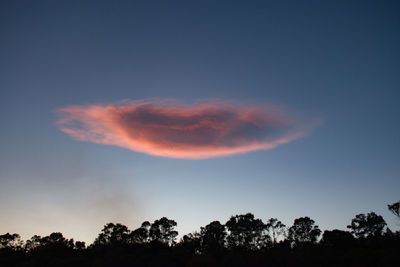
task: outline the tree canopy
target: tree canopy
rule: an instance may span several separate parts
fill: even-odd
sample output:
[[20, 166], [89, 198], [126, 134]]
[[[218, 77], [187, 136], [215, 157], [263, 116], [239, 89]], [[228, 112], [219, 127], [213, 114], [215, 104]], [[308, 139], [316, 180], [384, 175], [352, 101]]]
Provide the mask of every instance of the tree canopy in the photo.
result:
[[386, 223], [383, 218], [382, 216], [378, 215], [373, 212], [366, 214], [360, 214], [356, 215], [354, 219], [352, 219], [351, 224], [346, 227], [352, 231], [350, 232], [359, 238], [363, 238], [377, 236], [382, 236], [386, 227]]
[[[400, 232], [390, 232], [382, 216], [371, 212], [367, 214], [357, 214], [348, 227], [351, 231], [337, 230], [325, 230], [319, 242], [321, 231], [315, 221], [306, 216], [297, 218], [289, 228], [276, 218], [271, 218], [265, 223], [251, 213], [232, 215], [224, 224], [218, 221], [213, 221], [201, 228], [200, 231], [186, 234], [177, 242], [177, 224], [174, 220], [163, 217], [152, 222], [146, 221], [133, 231], [121, 223], [106, 223], [94, 241], [89, 247], [83, 242], [65, 238], [61, 232], [55, 232], [43, 237], [36, 235], [24, 242], [17, 233], [0, 235], [0, 266], [89, 266], [124, 266], [128, 265], [145, 266], [248, 266], [256, 265], [261, 266], [314, 266], [317, 258], [318, 266], [327, 266], [327, 259], [338, 262], [337, 266], [344, 266], [351, 257], [366, 257], [361, 266], [390, 266], [392, 259], [396, 259], [400, 245]], [[397, 206], [389, 205], [387, 209], [396, 211]], [[345, 255], [344, 259], [337, 260], [338, 255]], [[306, 257], [316, 258], [312, 260]]]
[[321, 231], [317, 225], [315, 225], [315, 221], [311, 219], [308, 217], [302, 217], [294, 220], [293, 226], [290, 227], [288, 233], [289, 231], [289, 239], [294, 245], [298, 245], [304, 243], [315, 243], [320, 235]]

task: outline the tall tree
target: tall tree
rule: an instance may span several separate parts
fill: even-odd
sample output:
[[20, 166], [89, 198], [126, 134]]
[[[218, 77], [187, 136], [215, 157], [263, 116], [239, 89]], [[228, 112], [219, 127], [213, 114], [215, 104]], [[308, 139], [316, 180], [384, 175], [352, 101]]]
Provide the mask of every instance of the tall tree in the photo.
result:
[[129, 230], [126, 226], [118, 223], [117, 224], [111, 223], [107, 223], [104, 227], [101, 232], [95, 240], [93, 244], [93, 245], [98, 246], [115, 246], [127, 244], [130, 231]]
[[156, 242], [162, 243], [170, 245], [174, 245], [176, 242], [176, 237], [179, 233], [174, 229], [177, 225], [177, 223], [173, 220], [171, 220], [165, 217], [161, 218], [161, 219], [154, 221], [149, 230], [149, 234], [151, 241]]
[[131, 232], [129, 236], [130, 243], [135, 244], [144, 244], [149, 242], [149, 232], [151, 225], [148, 221], [146, 221], [142, 223], [141, 227], [138, 228]]
[[273, 244], [276, 244], [279, 237], [281, 237], [285, 238], [286, 231], [286, 227], [282, 222], [275, 218], [271, 218], [267, 221], [266, 226], [266, 228], [268, 232], [269, 235], [272, 239]]
[[255, 219], [253, 214], [247, 213], [248, 214], [232, 216], [225, 225], [229, 229], [229, 234], [227, 238], [229, 248], [240, 248], [253, 250], [258, 249], [266, 245], [270, 241], [270, 237], [266, 234], [265, 230], [266, 228], [264, 224], [261, 219]]
[[320, 235], [321, 231], [317, 225], [314, 225], [315, 223], [316, 222], [308, 217], [301, 217], [294, 220], [294, 224], [289, 229], [289, 239], [292, 243], [296, 245], [304, 243], [315, 243]]
[[200, 230], [201, 238], [201, 247], [203, 252], [219, 251], [224, 248], [226, 236], [226, 230], [225, 225], [223, 225], [218, 221], [214, 221], [204, 227], [201, 227], [201, 232]]
[[371, 212], [366, 215], [364, 214], [358, 214], [352, 219], [351, 224], [346, 227], [352, 231], [350, 232], [358, 238], [374, 237], [383, 235], [386, 224], [382, 216], [378, 215], [373, 212]]

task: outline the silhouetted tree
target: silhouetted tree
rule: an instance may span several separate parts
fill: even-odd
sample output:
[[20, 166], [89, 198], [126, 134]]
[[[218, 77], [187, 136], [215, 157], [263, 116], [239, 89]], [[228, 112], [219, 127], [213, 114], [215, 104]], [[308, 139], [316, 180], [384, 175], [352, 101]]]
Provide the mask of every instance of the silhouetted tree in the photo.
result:
[[[400, 232], [393, 233], [389, 230], [381, 217], [373, 213], [357, 215], [351, 224], [355, 235], [361, 237], [380, 237], [376, 238], [356, 239], [351, 232], [337, 230], [325, 231], [319, 244], [314, 245], [321, 232], [310, 217], [295, 218], [293, 226], [288, 229], [288, 240], [280, 240], [286, 227], [276, 219], [272, 218], [265, 224], [259, 219], [255, 219], [253, 214], [248, 214], [232, 216], [224, 226], [219, 221], [213, 221], [196, 232], [183, 236], [179, 243], [175, 244], [176, 234], [176, 222], [164, 217], [151, 223], [145, 221], [137, 230], [131, 231], [124, 225], [110, 223], [105, 225], [93, 245], [86, 248], [85, 243], [66, 238], [58, 232], [42, 237], [35, 235], [25, 243], [25, 251], [22, 247], [23, 243], [18, 234], [8, 234], [0, 235], [0, 266], [146, 266], [150, 267], [167, 266], [177, 267], [182, 266], [289, 266], [396, 266], [400, 244]], [[273, 238], [274, 246], [271, 246], [270, 233]], [[386, 226], [387, 232], [382, 231]]]
[[144, 244], [149, 242], [149, 233], [151, 225], [148, 221], [146, 221], [142, 223], [141, 227], [138, 228], [131, 232], [129, 236], [130, 243], [135, 244]]
[[284, 238], [285, 238], [286, 232], [286, 227], [282, 222], [275, 218], [270, 218], [266, 224], [266, 228], [268, 233], [271, 238], [274, 245], [277, 243], [277, 239], [281, 236]]
[[86, 246], [85, 242], [81, 241], [76, 241], [75, 244], [74, 248], [78, 250], [83, 250], [87, 247]]
[[390, 205], [388, 205], [389, 212], [390, 210], [399, 220], [400, 218], [400, 201], [398, 202], [396, 202]]
[[225, 225], [223, 225], [218, 221], [214, 221], [204, 227], [201, 227], [200, 236], [201, 234], [201, 250], [204, 252], [215, 252], [219, 251], [224, 248], [226, 236], [226, 230]]
[[347, 247], [353, 244], [355, 240], [353, 236], [350, 232], [335, 229], [331, 231], [328, 230], [324, 231], [321, 241], [321, 245], [322, 244], [326, 246], [337, 248], [342, 247]]
[[35, 235], [31, 237], [31, 239], [26, 241], [25, 248], [26, 251], [32, 251], [40, 247], [42, 238], [40, 237], [42, 236]]
[[188, 234], [183, 236], [179, 244], [178, 244], [180, 248], [184, 249], [187, 253], [191, 255], [200, 253], [201, 247], [201, 242], [202, 238], [200, 234], [201, 233], [195, 232], [194, 233], [190, 233]]
[[318, 227], [317, 225], [314, 225], [315, 221], [311, 219], [308, 217], [302, 217], [294, 220], [294, 224], [290, 227], [288, 231], [289, 239], [290, 240], [292, 244], [298, 245], [304, 243], [315, 243], [321, 233], [321, 231]]
[[62, 233], [58, 232], [53, 232], [55, 233], [52, 233], [48, 236], [41, 238], [40, 242], [40, 246], [44, 248], [61, 249], [72, 248], [74, 247], [74, 243], [73, 239], [69, 239], [69, 240], [64, 237]]
[[170, 245], [174, 245], [176, 237], [179, 233], [173, 229], [177, 226], [177, 223], [173, 220], [169, 220], [168, 218], [164, 217], [160, 219], [155, 221], [154, 221], [149, 230], [149, 236], [151, 241]]
[[75, 245], [73, 239], [66, 239], [61, 232], [54, 232], [49, 235], [50, 236], [41, 237], [37, 235], [34, 235], [31, 239], [26, 242], [25, 246], [25, 250], [29, 252], [30, 251], [39, 250], [37, 249], [44, 250], [64, 250], [73, 249]]
[[241, 248], [253, 250], [258, 249], [266, 245], [270, 241], [270, 237], [265, 233], [266, 227], [261, 219], [255, 219], [253, 214], [249, 213], [244, 215], [240, 215], [232, 216], [225, 225], [228, 228], [229, 232], [227, 239], [228, 246], [231, 248]]
[[0, 249], [11, 250], [21, 250], [23, 247], [23, 242], [21, 239], [20, 235], [15, 233], [13, 234], [5, 233], [7, 234], [1, 235], [0, 236]]
[[104, 227], [101, 232], [95, 240], [93, 244], [95, 246], [117, 246], [124, 245], [128, 243], [129, 229], [124, 225], [117, 223], [118, 224], [111, 223], [107, 223]]
[[350, 229], [351, 229], [352, 234], [356, 236], [357, 238], [361, 238], [374, 237], [383, 235], [386, 224], [382, 216], [378, 215], [373, 212], [366, 214], [359, 214], [355, 216], [356, 217], [352, 219], [351, 224], [346, 227]]

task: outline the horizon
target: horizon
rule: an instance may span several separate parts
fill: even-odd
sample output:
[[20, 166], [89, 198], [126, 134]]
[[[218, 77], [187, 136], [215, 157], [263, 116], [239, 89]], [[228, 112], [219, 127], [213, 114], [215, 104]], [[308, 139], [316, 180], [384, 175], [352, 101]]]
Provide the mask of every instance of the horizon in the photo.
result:
[[[72, 236], [68, 236], [64, 235], [61, 231], [54, 231], [50, 233], [41, 234], [35, 234], [27, 238], [23, 238], [19, 233], [15, 233], [9, 232], [2, 234], [18, 234], [21, 238], [21, 239], [26, 245], [26, 241], [30, 240], [33, 236], [45, 237], [55, 233], [61, 233], [65, 239], [72, 239], [76, 242], [79, 241], [79, 242], [83, 241], [87, 247], [94, 244], [99, 235], [104, 227], [110, 224], [126, 226], [129, 232], [133, 232], [135, 230], [140, 228], [143, 222], [136, 226], [132, 227], [124, 224], [120, 222], [106, 222], [98, 231], [98, 233], [93, 240], [83, 240], [77, 239]], [[276, 219], [280, 222], [284, 224], [285, 233], [283, 236], [279, 236], [277, 240], [280, 241], [285, 240], [285, 236], [289, 228], [293, 226], [293, 224], [287, 224], [284, 222], [279, 220], [279, 218], [271, 217], [267, 219], [259, 218], [256, 216], [254, 216], [255, 219], [259, 219], [266, 225], [269, 219]], [[185, 235], [199, 233], [201, 232], [201, 228], [205, 227], [206, 225], [204, 225], [190, 232], [184, 233], [177, 231], [178, 233], [175, 240], [177, 243], [182, 242], [182, 239]], [[349, 226], [342, 229], [333, 228], [335, 229], [321, 229], [316, 221], [314, 225], [321, 230], [321, 234], [317, 238], [318, 243], [322, 238], [324, 231], [330, 231], [337, 230], [346, 231], [350, 233]], [[247, 213], [233, 214], [225, 221], [214, 220], [210, 221], [207, 225], [214, 222], [219, 222], [224, 226], [232, 217], [239, 216], [248, 214], [255, 215], [248, 211]], [[172, 218], [168, 218], [167, 216], [164, 216], [154, 220], [149, 220], [143, 221], [151, 223], [164, 217], [170, 220], [176, 221]], [[387, 225], [384, 230], [396, 231], [396, 229], [390, 229], [388, 222], [385, 221]], [[306, 215], [294, 219], [293, 222], [297, 219], [310, 217]], [[180, 229], [179, 228], [179, 222], [177, 222], [176, 230]], [[355, 214], [351, 220], [352, 220], [359, 214]], [[393, 218], [396, 216], [391, 213]], [[381, 216], [380, 213], [376, 215]], [[393, 221], [397, 222], [395, 218]], [[374, 213], [372, 210], [369, 214], [370, 213]], [[309, 218], [312, 220], [314, 218]], [[352, 223], [350, 222], [348, 226]], [[363, 213], [366, 215], [367, 213]]]

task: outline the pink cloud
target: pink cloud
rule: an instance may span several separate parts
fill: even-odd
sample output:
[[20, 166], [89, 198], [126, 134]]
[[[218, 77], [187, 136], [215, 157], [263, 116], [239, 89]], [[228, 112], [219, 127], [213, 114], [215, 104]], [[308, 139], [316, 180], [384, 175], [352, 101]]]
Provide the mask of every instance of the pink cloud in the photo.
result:
[[137, 101], [124, 101], [117, 104], [98, 105], [69, 106], [55, 110], [60, 116], [57, 122], [59, 129], [75, 139], [83, 141], [116, 146], [152, 155], [175, 158], [194, 159], [201, 159], [269, 149], [305, 136], [310, 131], [310, 123], [304, 123], [283, 109], [273, 105], [263, 106], [245, 105], [224, 101], [205, 101], [189, 105], [180, 104], [170, 100], [141, 100]]

